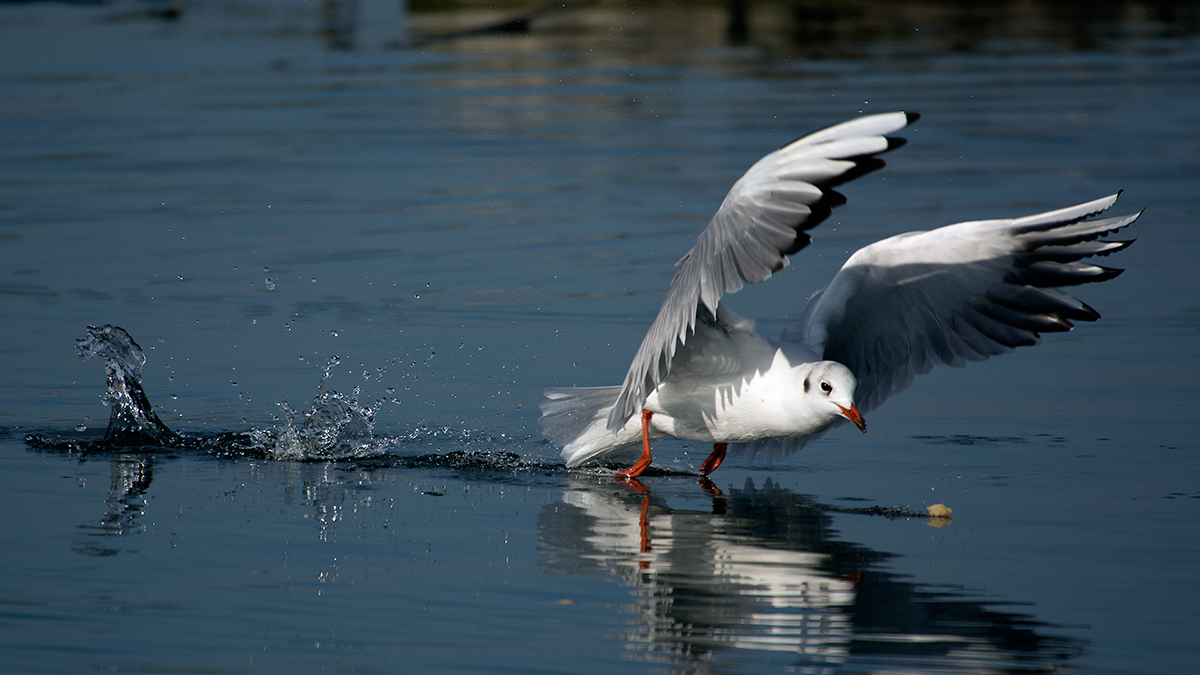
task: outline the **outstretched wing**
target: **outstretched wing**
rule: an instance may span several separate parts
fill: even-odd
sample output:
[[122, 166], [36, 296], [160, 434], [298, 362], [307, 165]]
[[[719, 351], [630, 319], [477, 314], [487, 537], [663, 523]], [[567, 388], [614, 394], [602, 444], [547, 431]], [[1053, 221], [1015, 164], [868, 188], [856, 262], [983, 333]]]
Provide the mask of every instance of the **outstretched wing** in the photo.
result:
[[901, 234], [864, 247], [851, 256], [826, 289], [811, 298], [799, 323], [783, 334], [782, 340], [806, 344], [828, 359], [845, 364], [857, 378], [855, 401], [864, 414], [911, 384], [915, 375], [927, 372], [934, 364], [963, 365], [969, 360], [980, 360], [1038, 342], [1041, 333], [1071, 330], [1073, 320], [1095, 321], [1100, 314], [1059, 287], [1108, 280], [1123, 271], [1083, 262], [1085, 257], [1110, 255], [1133, 242], [1100, 239], [1132, 223], [1141, 214], [1095, 219], [1115, 202], [1119, 194], [1064, 209], [1015, 219], [966, 222], [929, 231]]
[[765, 280], [788, 263], [786, 258], [811, 242], [806, 231], [825, 219], [845, 198], [831, 188], [885, 165], [877, 155], [902, 145], [905, 140], [886, 136], [917, 120], [917, 114], [897, 112], [863, 117], [810, 134], [760, 159], [736, 182], [692, 249], [681, 259], [666, 298], [634, 358], [608, 420], [608, 429], [619, 429], [643, 405], [650, 392], [669, 374], [674, 353], [694, 331], [698, 308], [702, 306], [715, 316], [722, 293], [738, 292], [745, 283], [755, 284]]

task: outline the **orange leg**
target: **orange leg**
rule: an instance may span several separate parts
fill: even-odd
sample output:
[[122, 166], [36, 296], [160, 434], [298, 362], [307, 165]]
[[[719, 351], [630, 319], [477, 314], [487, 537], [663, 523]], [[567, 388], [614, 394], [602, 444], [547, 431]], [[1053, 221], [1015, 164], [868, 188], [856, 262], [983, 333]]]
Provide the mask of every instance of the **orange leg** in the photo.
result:
[[700, 473], [705, 476], [711, 473], [720, 466], [726, 455], [727, 443], [715, 443], [713, 451], [704, 461], [701, 466]]
[[625, 479], [634, 478], [642, 474], [650, 465], [652, 461], [649, 437], [649, 426], [653, 411], [643, 409], [642, 414], [642, 430], [643, 452], [637, 461], [631, 466], [615, 473], [616, 477]]

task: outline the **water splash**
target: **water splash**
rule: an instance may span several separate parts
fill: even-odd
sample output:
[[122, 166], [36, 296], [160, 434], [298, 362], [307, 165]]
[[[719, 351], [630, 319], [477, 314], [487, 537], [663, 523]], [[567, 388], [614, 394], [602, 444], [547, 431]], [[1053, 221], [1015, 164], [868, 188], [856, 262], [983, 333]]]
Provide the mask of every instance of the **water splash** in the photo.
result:
[[101, 327], [89, 326], [85, 337], [76, 340], [76, 353], [86, 361], [98, 356], [105, 359], [107, 378], [107, 390], [104, 396], [106, 405], [110, 407], [110, 419], [102, 444], [113, 446], [146, 446], [177, 447], [183, 444], [183, 439], [164, 424], [155, 413], [141, 385], [141, 370], [147, 360], [141, 348], [124, 329], [109, 324]]
[[[331, 357], [324, 367], [316, 395], [308, 408], [298, 411], [285, 402], [279, 403], [284, 419], [275, 427], [254, 427], [247, 431], [230, 431], [201, 435], [173, 431], [157, 416], [141, 385], [141, 373], [147, 357], [128, 332], [117, 326], [88, 327], [86, 336], [76, 341], [77, 354], [84, 360], [100, 357], [106, 361], [107, 390], [102, 398], [111, 409], [109, 425], [102, 439], [91, 440], [79, 435], [68, 437], [32, 434], [26, 436], [26, 444], [37, 449], [77, 453], [144, 452], [187, 450], [203, 451], [221, 457], [311, 461], [356, 461], [371, 460], [371, 464], [432, 467], [439, 466], [458, 471], [542, 472], [551, 468], [540, 461], [524, 461], [519, 454], [507, 450], [519, 439], [478, 431], [419, 425], [409, 433], [378, 435], [374, 432], [376, 414], [385, 402], [399, 403], [393, 398], [378, 399], [372, 406], [360, 403], [361, 388], [355, 387], [348, 396], [332, 388], [329, 383], [340, 358]], [[418, 454], [396, 452], [402, 446], [421, 449]], [[382, 367], [376, 372], [382, 378]]]
[[145, 353], [124, 328], [107, 325], [87, 327], [87, 336], [76, 340], [76, 350], [81, 359], [104, 358], [107, 375], [107, 390], [102, 398], [111, 410], [109, 424], [103, 438], [97, 441], [29, 436], [26, 442], [35, 447], [84, 453], [135, 448], [197, 449], [225, 456], [256, 457], [286, 460], [338, 460], [371, 457], [384, 452], [393, 441], [373, 435], [374, 418], [381, 401], [370, 407], [359, 404], [360, 389], [356, 387], [349, 397], [327, 386], [333, 369], [341, 361], [335, 356], [327, 362], [311, 407], [298, 412], [285, 403], [280, 403], [286, 418], [281, 426], [273, 428], [254, 427], [249, 432], [227, 432], [205, 435], [192, 435], [174, 432], [156, 414], [141, 384], [142, 369], [146, 362]]
[[279, 403], [287, 419], [283, 427], [270, 430], [256, 429], [251, 432], [274, 459], [359, 459], [383, 454], [392, 443], [390, 439], [377, 437], [373, 434], [374, 420], [381, 401], [370, 407], [359, 404], [360, 387], [355, 387], [350, 397], [327, 387], [333, 368], [340, 363], [340, 359], [333, 357], [327, 362], [311, 407], [299, 413], [285, 402]]

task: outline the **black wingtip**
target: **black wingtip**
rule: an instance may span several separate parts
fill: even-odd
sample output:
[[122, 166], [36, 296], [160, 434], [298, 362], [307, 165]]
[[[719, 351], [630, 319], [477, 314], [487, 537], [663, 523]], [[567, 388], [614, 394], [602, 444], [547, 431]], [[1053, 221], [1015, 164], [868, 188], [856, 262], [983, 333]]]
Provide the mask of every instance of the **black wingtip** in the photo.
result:
[[908, 125], [914, 123], [921, 118], [921, 114], [916, 112], [903, 111], [906, 117]]
[[847, 198], [839, 192], [835, 190], [828, 190], [822, 198], [817, 202], [826, 204], [832, 208], [843, 205], [847, 203]]
[[886, 137], [887, 143], [886, 151], [891, 151], [907, 144], [907, 139], [902, 137]]
[[[780, 251], [783, 256], [789, 256], [798, 252], [810, 244], [812, 240], [811, 236], [804, 232], [797, 232], [796, 236], [791, 246], [785, 249]], [[831, 209], [822, 209], [814, 214], [818, 222], [828, 217], [831, 213]], [[783, 259], [781, 258], [777, 268], [771, 271], [776, 272], [783, 267]]]
[[1070, 317], [1079, 320], [1095, 322], [1101, 319], [1100, 313], [1090, 306], [1085, 303], [1081, 303], [1081, 307]]
[[[810, 215], [797, 226], [806, 230], [814, 227], [822, 222], [831, 215], [833, 209], [846, 203], [846, 197], [837, 191], [828, 189], [818, 201], [809, 207]], [[796, 243], [801, 245], [796, 251], [811, 242], [811, 237], [804, 236], [808, 238], [801, 242], [799, 235]]]

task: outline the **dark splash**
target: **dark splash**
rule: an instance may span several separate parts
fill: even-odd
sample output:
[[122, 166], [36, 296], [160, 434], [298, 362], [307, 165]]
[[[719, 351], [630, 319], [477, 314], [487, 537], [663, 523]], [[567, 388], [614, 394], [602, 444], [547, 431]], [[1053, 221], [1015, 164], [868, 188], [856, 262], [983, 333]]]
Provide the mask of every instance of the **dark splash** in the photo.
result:
[[[86, 336], [76, 341], [76, 351], [82, 360], [104, 358], [107, 377], [106, 405], [110, 407], [110, 421], [102, 438], [44, 433], [26, 435], [25, 442], [33, 449], [86, 455], [96, 453], [168, 454], [187, 451], [202, 452], [219, 457], [307, 461], [367, 461], [378, 466], [441, 467], [459, 471], [542, 471], [551, 468], [547, 463], [525, 460], [517, 453], [503, 449], [516, 440], [481, 432], [421, 426], [404, 435], [377, 435], [374, 430], [376, 413], [387, 400], [381, 399], [368, 406], [360, 402], [361, 389], [357, 388], [347, 395], [329, 386], [332, 371], [339, 363], [337, 356], [328, 360], [316, 394], [308, 408], [299, 411], [281, 401], [283, 420], [275, 427], [253, 427], [246, 431], [228, 431], [212, 434], [196, 434], [172, 430], [158, 417], [142, 386], [142, 369], [147, 360], [144, 352], [128, 332], [118, 326], [88, 326]], [[399, 452], [400, 447], [433, 446], [449, 451], [415, 454]]]
[[104, 358], [107, 377], [107, 389], [105, 404], [110, 407], [110, 419], [105, 435], [98, 443], [103, 446], [112, 447], [145, 446], [178, 447], [186, 443], [184, 439], [167, 427], [153, 410], [141, 384], [141, 374], [146, 358], [142, 349], [124, 329], [109, 324], [101, 327], [89, 326], [85, 337], [76, 340], [76, 352], [81, 359], [86, 361], [96, 357]]
[[104, 359], [107, 378], [107, 388], [103, 403], [110, 408], [109, 423], [102, 438], [96, 439], [74, 436], [30, 434], [25, 439], [27, 445], [33, 449], [81, 454], [126, 452], [145, 453], [186, 450], [223, 450], [240, 454], [253, 454], [258, 449], [258, 442], [253, 433], [239, 433], [227, 432], [204, 436], [178, 433], [170, 428], [158, 417], [142, 386], [142, 369], [146, 362], [145, 353], [128, 332], [119, 326], [105, 325], [100, 327], [89, 326], [85, 337], [76, 340], [76, 353], [84, 362], [98, 357]]

